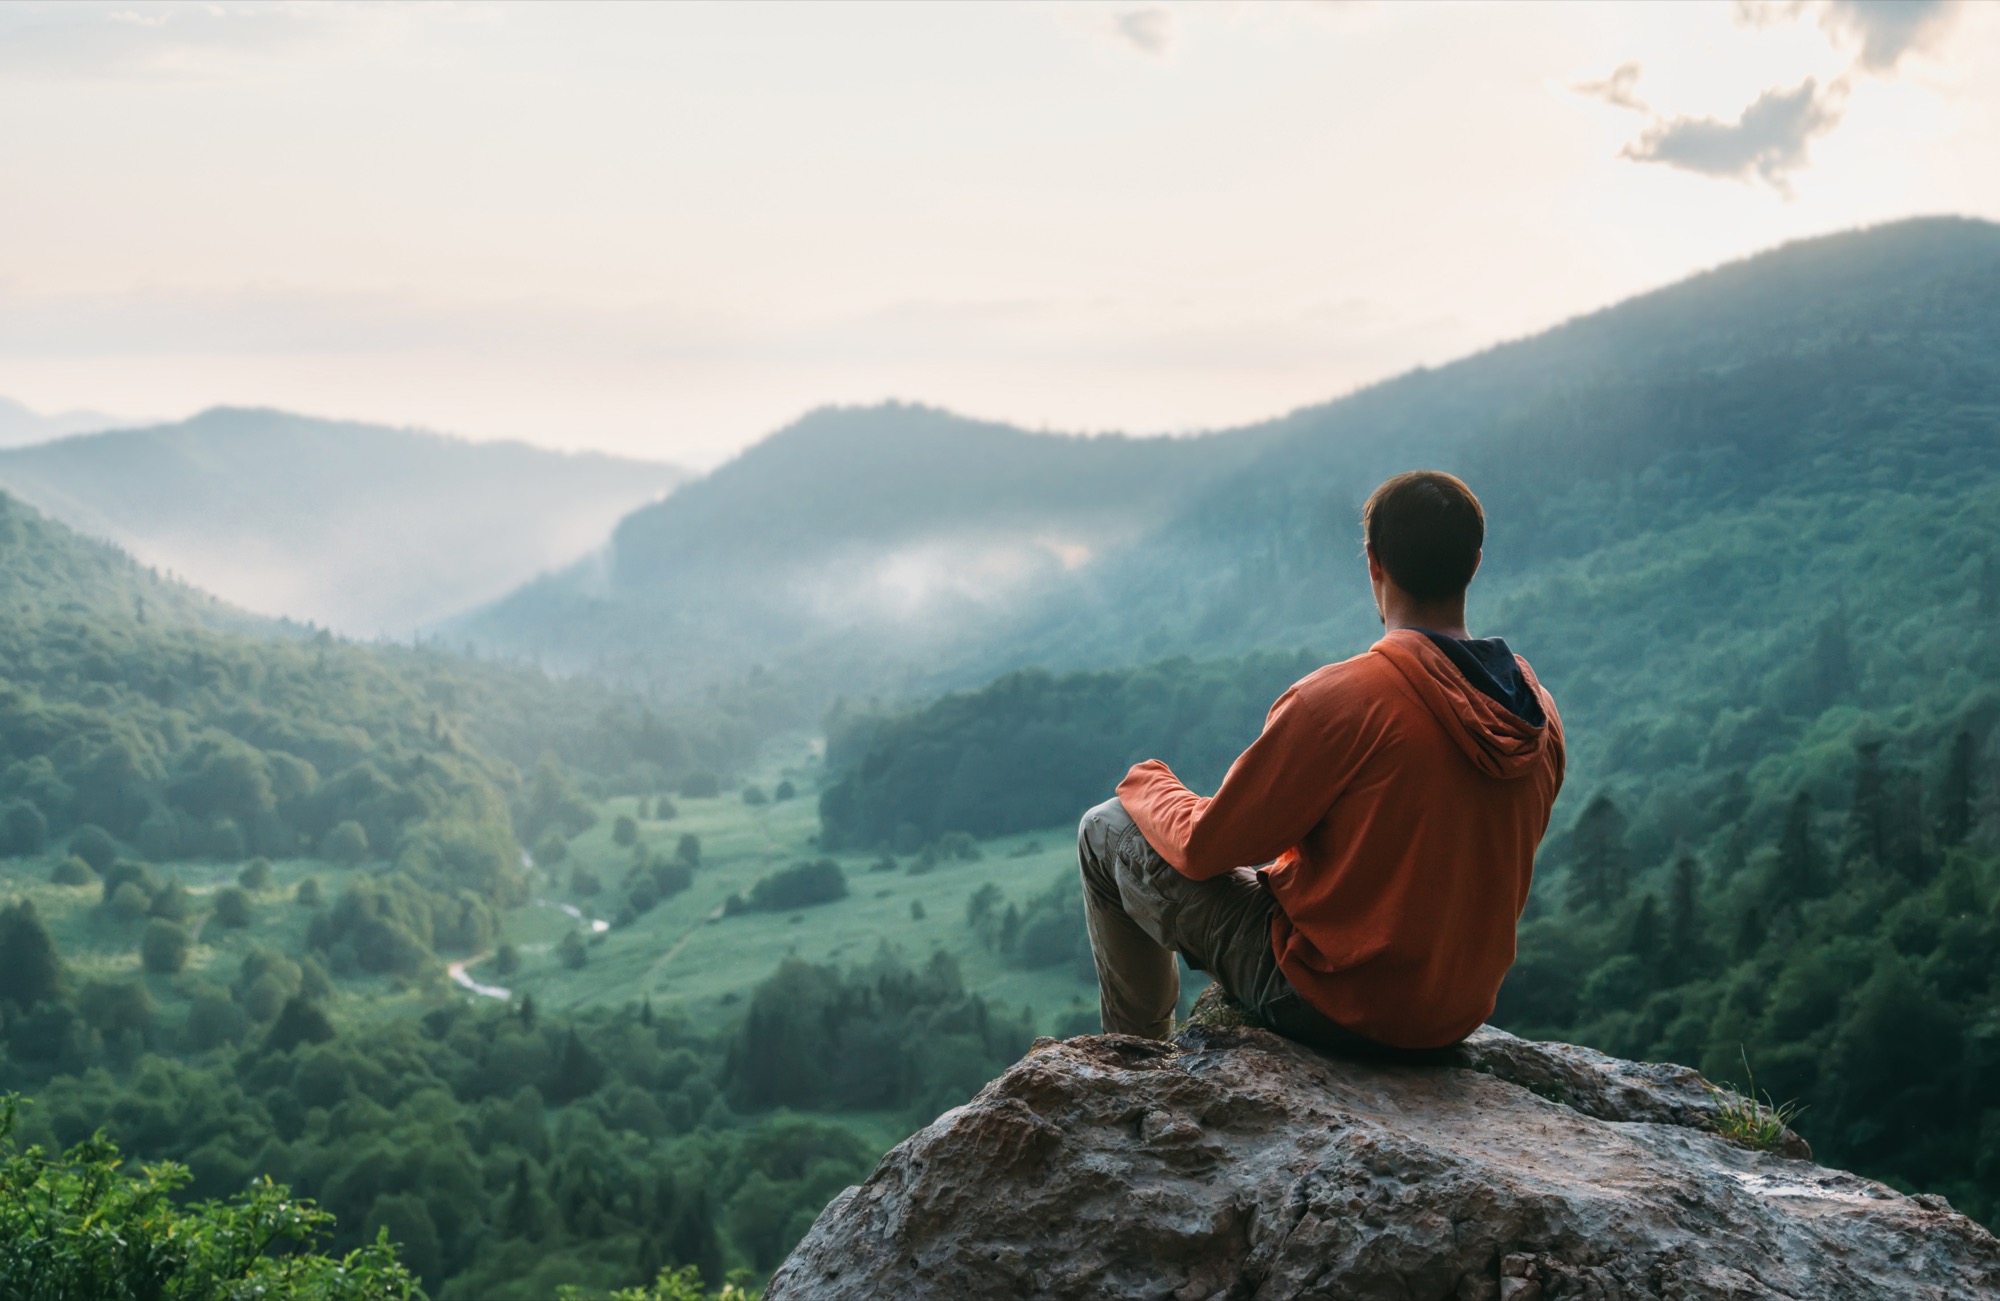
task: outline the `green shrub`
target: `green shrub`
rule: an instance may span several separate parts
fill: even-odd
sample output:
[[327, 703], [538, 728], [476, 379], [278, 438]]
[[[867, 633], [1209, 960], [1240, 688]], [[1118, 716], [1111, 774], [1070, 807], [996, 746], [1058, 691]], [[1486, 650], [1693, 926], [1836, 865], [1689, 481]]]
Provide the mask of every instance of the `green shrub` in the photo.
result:
[[173, 1195], [190, 1182], [189, 1170], [172, 1162], [127, 1168], [117, 1148], [99, 1133], [56, 1156], [35, 1147], [19, 1150], [14, 1141], [17, 1101], [0, 1098], [0, 1296], [30, 1301], [84, 1298], [178, 1298], [221, 1301], [226, 1298], [282, 1297], [292, 1301], [409, 1301], [421, 1294], [383, 1237], [337, 1260], [312, 1250], [332, 1229], [333, 1217], [266, 1178], [227, 1202], [206, 1201], [182, 1207]]
[[243, 889], [255, 893], [269, 889], [273, 882], [273, 869], [269, 860], [258, 856], [245, 864], [238, 874], [238, 883]]
[[613, 842], [620, 847], [631, 847], [636, 843], [638, 836], [638, 827], [636, 821], [629, 815], [619, 815], [614, 822], [613, 835]]
[[253, 912], [248, 895], [239, 887], [231, 886], [216, 893], [213, 904], [213, 917], [218, 924], [233, 929], [244, 929], [252, 924]]
[[97, 874], [86, 861], [75, 855], [70, 855], [60, 862], [52, 872], [51, 879], [54, 884], [66, 886], [84, 886], [95, 884], [98, 880]]
[[750, 906], [767, 911], [788, 911], [807, 906], [829, 902], [845, 897], [848, 892], [845, 873], [832, 859], [820, 859], [798, 864], [760, 879], [752, 888], [749, 897]]
[[108, 832], [94, 825], [85, 825], [77, 830], [70, 840], [70, 852], [83, 860], [102, 876], [117, 858], [117, 845]]
[[359, 822], [349, 819], [336, 824], [320, 840], [319, 851], [322, 856], [332, 861], [346, 865], [358, 864], [368, 858], [370, 846], [366, 830]]
[[147, 971], [154, 974], [165, 975], [177, 973], [185, 967], [190, 945], [186, 929], [176, 922], [157, 918], [148, 923], [141, 940], [142, 963]]

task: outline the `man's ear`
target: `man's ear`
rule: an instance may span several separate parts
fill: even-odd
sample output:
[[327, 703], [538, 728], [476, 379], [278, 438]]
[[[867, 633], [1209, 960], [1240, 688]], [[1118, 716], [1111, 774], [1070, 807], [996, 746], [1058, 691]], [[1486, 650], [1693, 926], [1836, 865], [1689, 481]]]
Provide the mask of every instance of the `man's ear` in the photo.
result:
[[1372, 584], [1378, 584], [1384, 581], [1385, 573], [1372, 546], [1364, 548], [1370, 580]]
[[1472, 575], [1468, 575], [1468, 583], [1472, 576], [1476, 576], [1481, 562], [1483, 559], [1483, 548], [1475, 553], [1475, 561]]

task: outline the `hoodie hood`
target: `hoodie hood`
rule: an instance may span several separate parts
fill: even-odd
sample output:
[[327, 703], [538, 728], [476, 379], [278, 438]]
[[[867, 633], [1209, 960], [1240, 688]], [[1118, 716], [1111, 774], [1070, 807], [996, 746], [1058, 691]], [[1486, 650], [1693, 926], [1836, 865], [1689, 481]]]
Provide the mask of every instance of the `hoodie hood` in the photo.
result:
[[1371, 648], [1371, 653], [1384, 657], [1477, 769], [1501, 780], [1521, 777], [1535, 768], [1552, 736], [1560, 741], [1561, 725], [1553, 702], [1537, 681], [1526, 660], [1516, 655], [1515, 662], [1528, 688], [1539, 701], [1546, 721], [1539, 726], [1518, 716], [1505, 705], [1472, 685], [1448, 655], [1420, 630], [1400, 629], [1389, 633]]

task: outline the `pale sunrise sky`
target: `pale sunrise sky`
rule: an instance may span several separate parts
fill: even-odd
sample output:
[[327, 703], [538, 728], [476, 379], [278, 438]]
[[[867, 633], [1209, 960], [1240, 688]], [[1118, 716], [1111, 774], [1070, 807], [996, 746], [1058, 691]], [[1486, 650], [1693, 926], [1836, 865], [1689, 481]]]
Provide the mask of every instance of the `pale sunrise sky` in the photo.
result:
[[1780, 241], [1913, 214], [2000, 216], [2000, 4], [674, 4], [111, 3], [0, 4], [0, 393], [34, 406], [175, 419], [214, 404], [256, 404], [709, 466], [816, 405], [905, 398], [1038, 428], [1175, 432], [1250, 422], [1522, 334]]

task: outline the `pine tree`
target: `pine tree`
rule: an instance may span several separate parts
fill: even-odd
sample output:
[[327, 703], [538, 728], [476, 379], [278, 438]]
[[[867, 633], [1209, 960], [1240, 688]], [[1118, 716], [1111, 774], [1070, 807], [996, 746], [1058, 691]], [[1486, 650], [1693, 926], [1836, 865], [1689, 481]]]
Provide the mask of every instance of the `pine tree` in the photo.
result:
[[566, 1103], [590, 1094], [603, 1084], [605, 1076], [604, 1066], [582, 1042], [572, 1026], [568, 1031], [560, 1058], [547, 1095], [553, 1103]]
[[518, 1160], [511, 1187], [501, 1217], [503, 1236], [509, 1240], [533, 1240], [541, 1235], [543, 1225], [542, 1212], [527, 1158]]
[[1870, 741], [1857, 746], [1857, 766], [1843, 838], [1842, 862], [1851, 867], [1857, 864], [1883, 865], [1886, 858], [1886, 836], [1885, 785], [1881, 762], [1882, 742]]
[[1774, 905], [1781, 908], [1798, 901], [1822, 897], [1830, 887], [1824, 852], [1815, 829], [1816, 806], [1809, 792], [1798, 791], [1788, 807], [1770, 883], [1770, 893]]
[[1947, 755], [1944, 777], [1940, 790], [1936, 837], [1940, 848], [1949, 848], [1964, 844], [1969, 835], [1973, 824], [1974, 791], [1976, 782], [1976, 750], [1971, 732], [1961, 729], [1954, 737]]
[[1627, 924], [1625, 950], [1637, 959], [1650, 980], [1657, 980], [1661, 972], [1666, 940], [1658, 901], [1652, 893], [1642, 895]]
[[1626, 842], [1627, 820], [1609, 794], [1601, 791], [1585, 806], [1570, 834], [1571, 860], [1567, 897], [1569, 908], [1602, 908], [1614, 906], [1624, 898], [1630, 885], [1630, 863]]
[[1812, 688], [1815, 704], [1822, 709], [1850, 695], [1853, 687], [1855, 672], [1846, 612], [1843, 606], [1819, 625], [1811, 655]]
[[1667, 908], [1664, 970], [1670, 982], [1678, 983], [1702, 967], [1703, 946], [1699, 910], [1698, 865], [1693, 855], [1683, 852], [1674, 862], [1669, 889]]
[[56, 943], [28, 899], [0, 910], [0, 1002], [11, 1002], [24, 1009], [43, 1001], [58, 998], [64, 986], [64, 973]]

